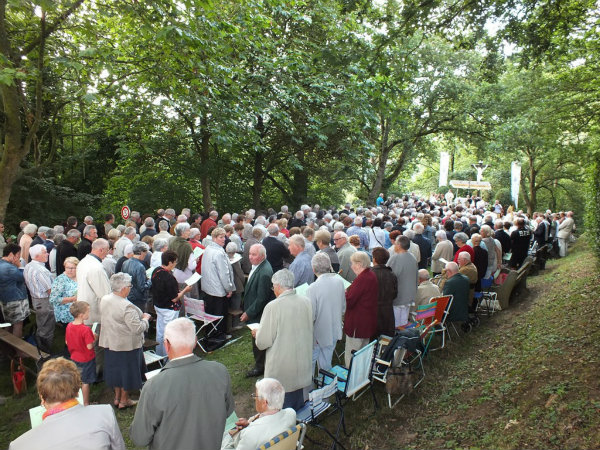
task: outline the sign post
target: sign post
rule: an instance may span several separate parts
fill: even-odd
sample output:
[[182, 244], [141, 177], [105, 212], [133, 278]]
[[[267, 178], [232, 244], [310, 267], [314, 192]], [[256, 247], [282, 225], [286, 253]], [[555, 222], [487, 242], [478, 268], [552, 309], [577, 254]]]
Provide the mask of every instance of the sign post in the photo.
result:
[[130, 216], [130, 208], [126, 205], [124, 205], [121, 210], [121, 217], [125, 220], [127, 220]]

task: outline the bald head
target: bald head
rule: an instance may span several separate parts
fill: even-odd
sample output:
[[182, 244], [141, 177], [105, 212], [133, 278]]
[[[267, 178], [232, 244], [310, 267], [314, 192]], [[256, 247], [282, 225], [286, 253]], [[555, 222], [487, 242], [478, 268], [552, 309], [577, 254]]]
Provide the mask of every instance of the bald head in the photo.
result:
[[448, 277], [449, 278], [456, 274], [459, 270], [458, 265], [454, 262], [448, 262], [445, 267], [446, 273]]
[[430, 276], [428, 270], [424, 269], [420, 269], [418, 272], [418, 277], [419, 283], [429, 280]]

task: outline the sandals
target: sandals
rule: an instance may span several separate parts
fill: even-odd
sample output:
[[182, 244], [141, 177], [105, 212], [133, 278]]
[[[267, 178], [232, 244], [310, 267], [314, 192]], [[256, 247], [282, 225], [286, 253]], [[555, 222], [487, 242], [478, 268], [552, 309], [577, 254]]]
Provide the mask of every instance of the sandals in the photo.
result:
[[132, 407], [136, 405], [137, 405], [138, 401], [130, 400], [128, 400], [127, 403], [119, 403], [117, 407], [118, 410], [124, 410]]

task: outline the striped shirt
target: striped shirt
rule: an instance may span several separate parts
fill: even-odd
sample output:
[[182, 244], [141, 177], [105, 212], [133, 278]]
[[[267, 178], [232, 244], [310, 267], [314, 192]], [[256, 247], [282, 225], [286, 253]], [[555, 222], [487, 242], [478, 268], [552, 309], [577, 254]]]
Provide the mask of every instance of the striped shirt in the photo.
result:
[[25, 266], [24, 273], [25, 282], [30, 293], [33, 298], [48, 298], [52, 285], [53, 280], [50, 272], [43, 263], [33, 260]]

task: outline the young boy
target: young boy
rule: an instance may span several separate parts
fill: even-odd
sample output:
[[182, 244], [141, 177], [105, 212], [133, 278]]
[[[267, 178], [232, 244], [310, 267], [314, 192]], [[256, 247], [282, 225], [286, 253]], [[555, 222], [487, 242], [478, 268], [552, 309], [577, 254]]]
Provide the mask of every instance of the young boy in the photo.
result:
[[72, 359], [78, 368], [81, 374], [84, 405], [89, 405], [89, 400], [90, 384], [96, 382], [96, 374], [95, 353], [93, 349], [94, 343], [98, 339], [98, 335], [92, 332], [90, 328], [83, 323], [88, 319], [90, 307], [88, 303], [84, 301], [75, 301], [70, 307], [70, 312], [74, 318], [73, 322], [68, 323], [65, 334], [65, 340]]

